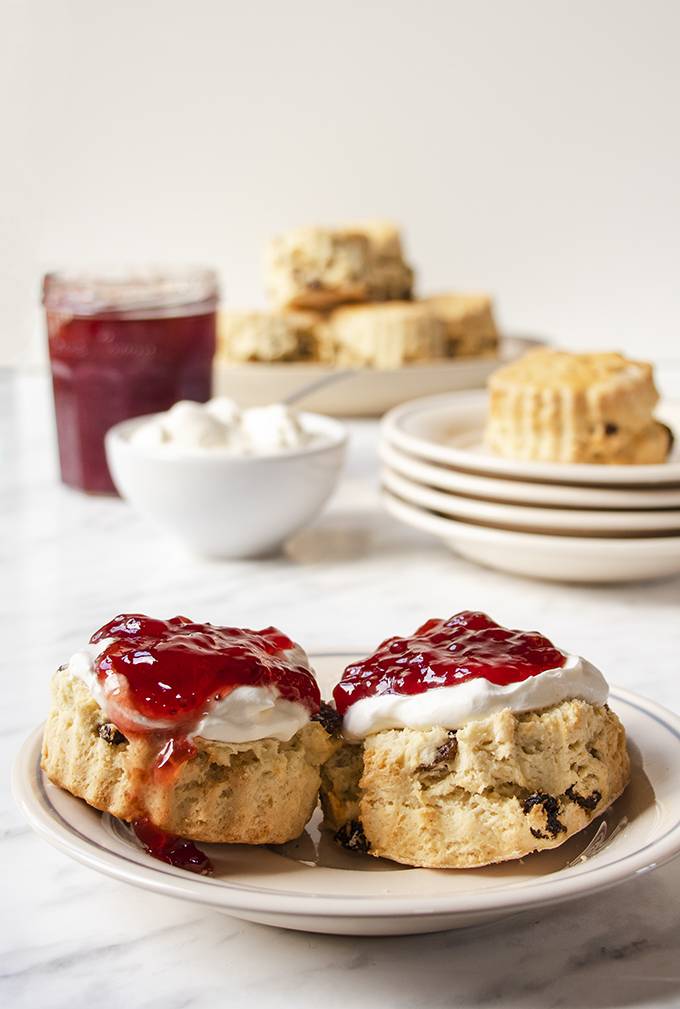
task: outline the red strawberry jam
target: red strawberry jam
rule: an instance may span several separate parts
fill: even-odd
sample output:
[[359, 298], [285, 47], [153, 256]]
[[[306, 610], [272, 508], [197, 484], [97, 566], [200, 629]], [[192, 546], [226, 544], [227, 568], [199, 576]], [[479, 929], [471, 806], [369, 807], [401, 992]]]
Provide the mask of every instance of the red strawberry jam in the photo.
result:
[[212, 704], [226, 697], [234, 688], [245, 685], [276, 688], [282, 698], [305, 705], [312, 715], [319, 711], [320, 693], [312, 672], [305, 666], [289, 658], [286, 652], [295, 647], [290, 639], [273, 627], [260, 631], [193, 623], [187, 617], [177, 616], [166, 621], [137, 614], [121, 614], [99, 629], [90, 639], [93, 645], [107, 638], [115, 639], [97, 659], [97, 676], [102, 683], [113, 673], [126, 677], [116, 690], [109, 693], [113, 709], [109, 713], [122, 732], [141, 732], [135, 714], [160, 724], [148, 731], [187, 732], [207, 713]]
[[147, 817], [135, 821], [132, 825], [134, 831], [147, 853], [156, 858], [171, 865], [202, 875], [214, 875], [213, 867], [208, 857], [190, 841], [167, 833], [159, 829]]
[[344, 714], [351, 705], [360, 699], [385, 694], [418, 694], [432, 688], [452, 686], [477, 678], [483, 678], [494, 684], [503, 686], [523, 681], [546, 670], [563, 667], [567, 657], [541, 634], [504, 628], [482, 612], [463, 611], [447, 620], [431, 619], [421, 626], [411, 638], [387, 638], [371, 656], [347, 667], [340, 682], [334, 690], [334, 699], [339, 714]]

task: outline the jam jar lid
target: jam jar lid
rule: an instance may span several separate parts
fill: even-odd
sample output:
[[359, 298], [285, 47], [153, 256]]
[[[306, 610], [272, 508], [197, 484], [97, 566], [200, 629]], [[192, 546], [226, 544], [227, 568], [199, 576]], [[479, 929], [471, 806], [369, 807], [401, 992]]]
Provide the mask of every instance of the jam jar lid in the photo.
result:
[[203, 268], [136, 268], [98, 271], [77, 271], [49, 272], [43, 279], [42, 301], [47, 310], [74, 316], [97, 317], [111, 315], [119, 316], [150, 317], [208, 313], [216, 309], [219, 293], [217, 275], [214, 270]]

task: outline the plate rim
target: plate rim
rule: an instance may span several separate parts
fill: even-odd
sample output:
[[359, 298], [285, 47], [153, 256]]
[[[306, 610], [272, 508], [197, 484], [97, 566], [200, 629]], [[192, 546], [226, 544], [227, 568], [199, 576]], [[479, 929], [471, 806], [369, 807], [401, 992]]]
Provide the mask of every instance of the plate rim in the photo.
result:
[[[559, 552], [573, 553], [575, 546], [597, 556], [610, 556], [613, 549], [622, 548], [629, 552], [636, 551], [638, 555], [658, 551], [661, 545], [665, 548], [662, 552], [667, 553], [669, 546], [680, 548], [680, 535], [663, 535], [640, 537], [633, 536], [629, 537], [561, 535], [531, 531], [519, 531], [488, 525], [475, 524], [453, 518], [404, 500], [386, 488], [380, 488], [381, 500], [385, 508], [396, 519], [428, 533], [454, 543], [458, 540], [469, 542], [473, 541], [532, 549], [538, 544]], [[410, 521], [392, 510], [393, 505], [398, 509], [421, 516], [421, 520]]]
[[[531, 480], [514, 479], [489, 474], [475, 473], [409, 453], [402, 447], [382, 436], [378, 446], [378, 454], [380, 462], [414, 482], [473, 500], [482, 500], [549, 509], [555, 507], [576, 510], [623, 512], [633, 510], [650, 512], [680, 510], [680, 489], [667, 486], [650, 489], [643, 489], [613, 485], [609, 487], [547, 483]], [[589, 496], [585, 505], [581, 502], [583, 494]], [[563, 496], [565, 492], [569, 495], [566, 504]]]
[[[670, 535], [680, 536], [680, 508], [657, 510], [630, 510], [545, 507], [522, 502], [497, 502], [481, 498], [469, 498], [454, 492], [422, 484], [392, 468], [389, 464], [382, 464], [381, 481], [391, 493], [421, 508], [456, 519], [475, 521], [470, 514], [477, 507], [486, 514], [479, 517], [479, 522], [491, 526], [513, 526], [517, 531], [536, 532], [549, 528], [553, 534], [574, 532], [611, 538], [644, 538], [633, 534], [654, 534], [666, 538]], [[668, 516], [667, 522], [659, 523], [658, 516]]]
[[[488, 398], [487, 389], [475, 390], [463, 390], [420, 397], [394, 407], [385, 414], [380, 425], [381, 436], [391, 444], [417, 457], [451, 466], [462, 472], [508, 479], [519, 478], [527, 482], [588, 486], [629, 488], [680, 487], [680, 460], [670, 463], [634, 466], [572, 463], [556, 463], [513, 460], [495, 456], [483, 457], [406, 432], [400, 426], [407, 417], [420, 413], [435, 412], [436, 408], [468, 403], [472, 407], [480, 407]], [[663, 415], [664, 407], [670, 407], [680, 413], [680, 400], [667, 397], [657, 403], [656, 411]]]
[[[420, 898], [382, 894], [334, 896], [304, 893], [272, 893], [191, 875], [140, 864], [100, 845], [83, 835], [61, 815], [49, 801], [38, 761], [43, 728], [40, 724], [25, 740], [12, 766], [12, 789], [15, 800], [31, 826], [44, 840], [82, 864], [116, 879], [161, 894], [217, 908], [228, 913], [283, 915], [290, 918], [378, 920], [402, 915], [415, 918], [456, 917], [478, 912], [484, 914], [502, 913], [565, 901], [606, 889], [665, 864], [680, 854], [680, 815], [671, 827], [636, 850], [610, 863], [557, 879], [553, 874], [511, 887], [455, 895], [443, 894]], [[654, 701], [628, 689], [611, 686], [611, 696], [628, 704], [663, 726], [680, 742], [680, 716]], [[358, 653], [344, 649], [340, 651], [315, 652], [313, 657], [344, 658]], [[35, 795], [41, 788], [45, 798], [44, 806]], [[593, 875], [588, 884], [584, 887], [583, 876]]]

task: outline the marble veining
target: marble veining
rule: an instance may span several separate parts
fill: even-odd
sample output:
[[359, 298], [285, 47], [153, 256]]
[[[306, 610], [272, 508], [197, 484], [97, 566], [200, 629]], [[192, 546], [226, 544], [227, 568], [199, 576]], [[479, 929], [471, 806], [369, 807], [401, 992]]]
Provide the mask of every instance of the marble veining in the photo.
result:
[[0, 377], [0, 611], [2, 615], [0, 747], [5, 773], [0, 784], [0, 850], [2, 854], [2, 913], [0, 917], [0, 1005], [13, 1009], [123, 1009], [322, 1007], [329, 1009], [408, 1009], [412, 1007], [595, 1008], [680, 1006], [680, 860], [618, 888], [569, 904], [519, 915], [492, 926], [428, 936], [375, 939], [306, 935], [253, 925], [130, 888], [78, 865], [40, 841], [26, 826], [9, 793], [7, 771], [19, 743], [45, 715], [50, 673], [106, 619], [124, 609], [258, 626], [276, 622], [311, 650], [359, 650], [394, 632], [413, 630], [425, 617], [482, 607], [502, 622], [535, 627], [601, 666], [612, 682], [635, 689], [671, 707], [680, 708], [680, 579], [612, 588], [564, 586], [517, 580], [458, 559], [432, 538], [403, 527], [381, 513], [377, 505], [376, 424], [354, 421], [346, 478], [324, 516], [289, 544], [284, 555], [262, 561], [220, 563], [196, 560], [135, 515], [121, 501], [78, 495], [57, 483], [49, 393], [44, 375], [6, 373]]

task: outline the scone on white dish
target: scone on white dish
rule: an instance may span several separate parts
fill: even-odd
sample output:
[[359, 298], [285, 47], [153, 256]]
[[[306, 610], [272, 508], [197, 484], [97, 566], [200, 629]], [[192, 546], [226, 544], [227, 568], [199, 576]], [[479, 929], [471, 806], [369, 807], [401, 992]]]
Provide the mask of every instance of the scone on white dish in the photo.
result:
[[316, 312], [299, 310], [286, 312], [280, 311], [242, 311], [224, 310], [218, 315], [216, 360], [231, 363], [248, 363], [252, 362], [279, 363], [317, 360], [319, 356], [318, 328], [322, 317]]
[[498, 332], [494, 318], [491, 298], [485, 294], [445, 293], [424, 298], [423, 302], [445, 325], [445, 356], [454, 358], [479, 356], [486, 357], [495, 355], [498, 348]]
[[324, 328], [324, 339], [332, 345], [332, 352], [338, 366], [383, 369], [398, 368], [405, 365], [436, 360], [444, 356], [445, 333], [444, 324], [425, 306], [417, 302], [394, 301], [338, 308], [331, 314]]
[[137, 614], [122, 614], [94, 633], [88, 646], [57, 671], [52, 683], [52, 704], [43, 735], [42, 767], [50, 780], [96, 808], [149, 830], [207, 842], [263, 844], [289, 841], [300, 834], [317, 804], [321, 766], [338, 744], [320, 722], [321, 703], [318, 687], [304, 651], [274, 627], [256, 631], [193, 623], [183, 616], [161, 621]]
[[606, 464], [646, 464], [663, 462], [667, 458], [672, 438], [670, 430], [653, 419], [653, 411], [658, 398], [650, 363], [631, 360], [618, 353], [591, 353], [577, 354], [543, 347], [530, 352], [519, 360], [496, 371], [489, 380], [489, 405], [485, 441], [491, 451], [506, 458], [547, 462]]
[[317, 310], [326, 310], [347, 303], [411, 298], [414, 278], [413, 270], [404, 259], [399, 229], [389, 221], [365, 221], [340, 227], [310, 227], [293, 230], [271, 240], [265, 251], [265, 281], [269, 299], [278, 309], [307, 308]]
[[269, 300], [278, 309], [304, 309], [324, 310], [346, 302], [367, 300], [371, 260], [371, 248], [367, 236], [358, 230], [337, 228], [309, 227], [294, 230], [276, 237], [269, 242], [265, 251], [265, 283]]
[[586, 661], [559, 651], [541, 634], [504, 629], [482, 613], [463, 612], [446, 621], [430, 620], [411, 637], [387, 639], [372, 656], [347, 668], [333, 695], [342, 718], [345, 743], [322, 768], [322, 800], [326, 825], [344, 847], [410, 865], [435, 868], [468, 868], [519, 858], [535, 851], [558, 847], [608, 808], [628, 784], [630, 769], [623, 726], [606, 703], [608, 687], [601, 673]]

